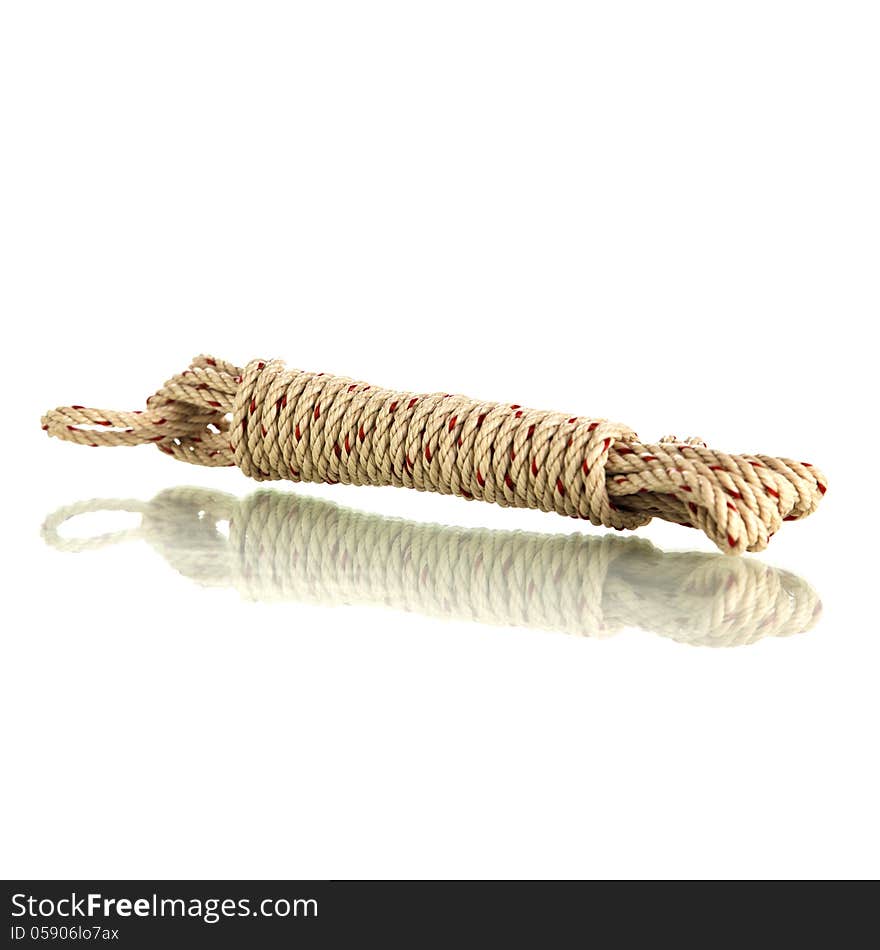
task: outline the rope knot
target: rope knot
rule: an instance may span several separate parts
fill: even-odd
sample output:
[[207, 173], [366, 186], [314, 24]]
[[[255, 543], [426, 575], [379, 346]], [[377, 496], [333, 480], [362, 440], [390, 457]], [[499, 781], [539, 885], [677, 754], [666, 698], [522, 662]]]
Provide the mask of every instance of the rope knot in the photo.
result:
[[[258, 480], [287, 478], [281, 467], [283, 452], [279, 422], [281, 407], [286, 404], [286, 384], [282, 377], [286, 366], [282, 361], [251, 360], [244, 369], [233, 401], [230, 440], [234, 463], [248, 476]], [[289, 437], [282, 443], [289, 446]]]

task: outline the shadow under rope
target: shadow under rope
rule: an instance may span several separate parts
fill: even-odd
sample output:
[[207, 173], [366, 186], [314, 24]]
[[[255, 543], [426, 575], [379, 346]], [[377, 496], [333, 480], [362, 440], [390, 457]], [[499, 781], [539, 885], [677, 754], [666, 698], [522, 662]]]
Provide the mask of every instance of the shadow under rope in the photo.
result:
[[[638, 627], [681, 642], [709, 646], [747, 645], [769, 636], [786, 636], [810, 629], [822, 608], [815, 591], [799, 577], [750, 558], [732, 558], [712, 553], [668, 553], [637, 537], [544, 534], [454, 527], [420, 523], [356, 511], [320, 499], [275, 491], [259, 491], [245, 498], [183, 486], [162, 492], [149, 502], [90, 499], [59, 510], [46, 519], [42, 531], [45, 541], [59, 550], [79, 552], [131, 539], [144, 539], [181, 574], [204, 586], [236, 588], [246, 600], [304, 602], [322, 605], [367, 604], [451, 619], [561, 631], [589, 636], [606, 636], [626, 627]], [[79, 515], [107, 511], [137, 512], [141, 525], [130, 530], [86, 539], [65, 538], [58, 532], [62, 524]]]

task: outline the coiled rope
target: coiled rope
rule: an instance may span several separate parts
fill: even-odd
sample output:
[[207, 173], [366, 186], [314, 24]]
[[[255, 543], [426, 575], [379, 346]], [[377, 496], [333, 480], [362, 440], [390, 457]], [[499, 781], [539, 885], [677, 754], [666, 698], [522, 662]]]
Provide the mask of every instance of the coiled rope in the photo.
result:
[[763, 455], [732, 455], [709, 449], [701, 440], [666, 437], [656, 444], [641, 444], [632, 429], [616, 423], [441, 393], [417, 394], [376, 388], [348, 378], [288, 369], [279, 361], [253, 360], [243, 369], [213, 357], [199, 355], [184, 372], [169, 379], [140, 412], [119, 412], [71, 406], [48, 411], [41, 423], [49, 434], [78, 444], [112, 446], [152, 443], [172, 457], [198, 465], [237, 467], [254, 479], [400, 486], [562, 514], [616, 529], [637, 528], [655, 517], [703, 530], [725, 554], [763, 550], [782, 523], [812, 514], [826, 490], [826, 478], [810, 464]]
[[[144, 539], [181, 574], [204, 586], [235, 588], [246, 600], [300, 602], [337, 607], [342, 604], [371, 605], [445, 618], [603, 637], [634, 626], [690, 645], [735, 646], [806, 631], [814, 624], [822, 606], [815, 592], [800, 578], [752, 559], [728, 559], [713, 553], [664, 553], [644, 539], [466, 529], [413, 522], [354, 511], [324, 500], [265, 490], [244, 499], [199, 489], [175, 488], [161, 493], [150, 502], [93, 500], [63, 508], [46, 519], [42, 535], [54, 548], [76, 552], [96, 549], [125, 540]], [[139, 512], [139, 526], [99, 537], [71, 538], [63, 525], [77, 516], [109, 511]]]

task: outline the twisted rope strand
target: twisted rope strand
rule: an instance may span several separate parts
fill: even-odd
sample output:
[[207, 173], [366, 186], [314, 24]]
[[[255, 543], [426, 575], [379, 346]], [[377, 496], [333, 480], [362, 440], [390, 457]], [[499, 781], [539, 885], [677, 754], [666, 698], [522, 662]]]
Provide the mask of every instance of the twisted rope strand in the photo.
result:
[[[176, 571], [203, 586], [236, 588], [244, 599], [254, 601], [373, 605], [443, 618], [605, 637], [635, 626], [692, 645], [733, 646], [799, 633], [812, 627], [822, 608], [816, 593], [800, 578], [752, 559], [728, 559], [713, 553], [665, 553], [643, 539], [467, 529], [419, 523], [350, 510], [324, 500], [265, 490], [240, 500], [228, 495], [190, 487], [164, 490], [149, 503], [95, 500], [63, 508], [46, 519], [42, 532], [47, 544], [76, 553], [135, 538], [146, 540]], [[60, 532], [65, 522], [79, 515], [110, 510], [141, 513], [140, 527], [94, 538], [68, 538]]]
[[381, 389], [348, 378], [287, 369], [281, 361], [252, 360], [244, 369], [203, 354], [149, 398], [144, 411], [118, 412], [71, 406], [48, 411], [41, 422], [49, 435], [92, 447], [154, 443], [165, 453], [191, 464], [238, 467], [252, 479], [399, 486], [563, 514], [615, 529], [635, 529], [655, 517], [703, 530], [725, 554], [763, 550], [784, 521], [798, 520], [814, 512], [826, 488], [826, 478], [810, 464], [762, 455], [731, 455], [713, 450], [697, 439], [680, 440], [669, 435], [656, 444], [641, 444], [631, 428], [604, 420], [476, 400], [447, 393], [418, 394]]

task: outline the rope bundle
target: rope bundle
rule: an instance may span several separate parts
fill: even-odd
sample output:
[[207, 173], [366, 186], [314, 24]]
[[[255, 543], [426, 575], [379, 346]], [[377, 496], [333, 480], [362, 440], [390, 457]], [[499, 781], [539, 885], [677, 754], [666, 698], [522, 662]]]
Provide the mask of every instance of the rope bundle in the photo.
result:
[[[47, 518], [42, 535], [51, 546], [76, 553], [125, 540], [144, 539], [183, 575], [204, 586], [236, 588], [246, 600], [296, 602], [324, 605], [357, 604], [381, 606], [449, 619], [559, 631], [602, 638], [634, 626], [695, 646], [734, 646], [802, 632], [812, 627], [822, 608], [816, 593], [800, 578], [752, 559], [728, 559], [713, 553], [664, 553], [643, 539], [465, 529], [418, 523], [349, 510], [323, 500], [273, 491], [260, 491], [244, 499], [199, 489], [177, 488], [162, 492], [148, 503], [120, 500], [83, 502], [60, 510]], [[63, 536], [59, 529], [73, 517], [107, 511], [139, 512], [140, 526], [110, 535], [86, 538]]]
[[762, 455], [730, 455], [712, 450], [699, 440], [666, 437], [657, 444], [642, 444], [630, 428], [608, 421], [476, 400], [455, 394], [418, 394], [381, 389], [343, 377], [287, 369], [281, 361], [252, 360], [244, 369], [208, 356], [198, 356], [184, 372], [169, 379], [140, 412], [118, 412], [71, 406], [48, 411], [41, 422], [49, 435], [86, 445], [134, 445], [152, 442], [172, 457], [198, 465], [235, 466], [254, 479], [400, 486], [562, 514], [616, 529], [636, 528], [656, 517], [703, 530], [725, 554], [763, 550], [782, 523], [812, 514], [826, 490], [826, 479], [810, 464]]

